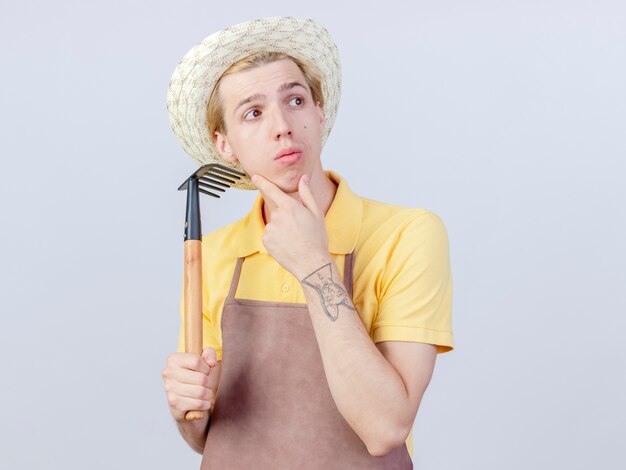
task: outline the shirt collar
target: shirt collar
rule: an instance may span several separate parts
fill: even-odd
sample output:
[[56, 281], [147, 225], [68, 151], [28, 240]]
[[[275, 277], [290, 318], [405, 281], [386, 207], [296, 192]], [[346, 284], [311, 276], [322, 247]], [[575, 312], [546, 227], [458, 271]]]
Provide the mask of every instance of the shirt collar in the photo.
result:
[[[338, 173], [326, 170], [325, 173], [337, 186], [336, 194], [325, 216], [325, 222], [329, 239], [329, 252], [335, 254], [348, 254], [353, 251], [360, 231], [362, 218], [362, 199], [353, 193], [345, 180]], [[251, 210], [243, 220], [243, 229], [239, 236], [236, 249], [238, 257], [245, 257], [255, 253], [268, 253], [261, 238], [265, 230], [265, 225], [262, 213], [263, 199], [260, 193], [256, 199]]]

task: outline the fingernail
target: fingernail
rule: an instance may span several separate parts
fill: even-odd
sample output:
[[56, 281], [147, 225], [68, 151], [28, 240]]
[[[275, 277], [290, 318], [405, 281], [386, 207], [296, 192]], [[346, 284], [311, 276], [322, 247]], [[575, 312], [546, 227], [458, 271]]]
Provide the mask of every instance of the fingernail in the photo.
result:
[[258, 179], [257, 175], [252, 175], [251, 180], [251, 181], [256, 183], [258, 180]]

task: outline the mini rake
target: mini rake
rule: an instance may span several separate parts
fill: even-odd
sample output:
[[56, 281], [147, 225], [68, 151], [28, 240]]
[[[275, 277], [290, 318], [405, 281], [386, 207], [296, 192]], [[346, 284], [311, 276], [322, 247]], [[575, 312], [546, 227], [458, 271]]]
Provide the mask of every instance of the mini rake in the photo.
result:
[[[201, 220], [199, 202], [199, 192], [217, 198], [221, 196], [215, 192], [224, 192], [246, 174], [220, 164], [208, 164], [201, 167], [187, 178], [178, 190], [187, 190], [186, 214], [184, 236], [184, 313], [185, 335], [185, 352], [201, 355], [203, 346], [202, 329], [202, 264], [201, 241]], [[187, 411], [185, 419], [190, 420], [203, 419], [204, 411]]]

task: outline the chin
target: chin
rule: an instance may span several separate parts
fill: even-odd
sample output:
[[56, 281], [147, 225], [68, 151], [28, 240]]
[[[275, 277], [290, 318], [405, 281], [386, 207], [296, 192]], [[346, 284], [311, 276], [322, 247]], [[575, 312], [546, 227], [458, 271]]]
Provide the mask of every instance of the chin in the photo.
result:
[[287, 173], [283, 178], [278, 178], [277, 185], [282, 191], [288, 194], [291, 193], [298, 193], [298, 186], [301, 175], [301, 173], [296, 171]]
[[289, 182], [289, 183], [282, 185], [278, 186], [284, 193], [289, 194], [293, 194], [298, 192], [298, 184], [296, 181], [295, 183]]

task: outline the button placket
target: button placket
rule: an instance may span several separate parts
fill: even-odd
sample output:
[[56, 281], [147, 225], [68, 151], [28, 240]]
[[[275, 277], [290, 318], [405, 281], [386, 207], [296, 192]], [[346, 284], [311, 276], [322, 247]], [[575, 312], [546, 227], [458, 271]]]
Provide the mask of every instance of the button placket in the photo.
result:
[[278, 283], [277, 285], [280, 291], [280, 298], [284, 301], [288, 301], [289, 291], [292, 290], [289, 281], [289, 276], [290, 276], [289, 272], [279, 265], [278, 272]]

